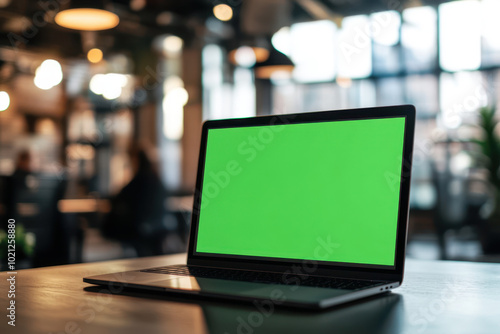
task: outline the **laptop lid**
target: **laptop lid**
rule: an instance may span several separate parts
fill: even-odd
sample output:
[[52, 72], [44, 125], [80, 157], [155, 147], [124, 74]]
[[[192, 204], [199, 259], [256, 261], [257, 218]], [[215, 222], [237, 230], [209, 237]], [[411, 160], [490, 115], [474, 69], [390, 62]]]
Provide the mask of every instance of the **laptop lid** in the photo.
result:
[[356, 278], [402, 281], [407, 231], [408, 207], [415, 118], [414, 106], [397, 106], [270, 116], [241, 119], [206, 121], [203, 126], [197, 180], [188, 254], [188, 264], [252, 270], [262, 270]]

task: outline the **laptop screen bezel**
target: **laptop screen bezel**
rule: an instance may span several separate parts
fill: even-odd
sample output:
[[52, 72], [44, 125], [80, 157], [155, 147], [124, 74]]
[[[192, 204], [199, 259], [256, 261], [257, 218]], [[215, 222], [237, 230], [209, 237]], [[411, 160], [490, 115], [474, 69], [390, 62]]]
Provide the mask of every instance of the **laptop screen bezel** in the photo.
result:
[[[192, 265], [249, 270], [257, 270], [279, 272], [287, 272], [294, 268], [314, 268], [315, 275], [368, 279], [402, 281], [403, 275], [407, 232], [409, 204], [409, 196], [415, 120], [415, 108], [411, 105], [403, 105], [401, 106], [393, 106], [304, 113], [263, 116], [250, 118], [206, 121], [203, 125], [193, 209], [188, 249], [188, 265]], [[395, 117], [405, 117], [401, 178], [394, 266], [387, 266], [356, 264], [344, 264], [337, 262], [322, 262], [297, 259], [289, 259], [203, 253], [196, 253], [196, 244], [199, 220], [202, 188], [205, 164], [208, 132], [213, 129], [258, 126], [336, 121], [392, 118]]]

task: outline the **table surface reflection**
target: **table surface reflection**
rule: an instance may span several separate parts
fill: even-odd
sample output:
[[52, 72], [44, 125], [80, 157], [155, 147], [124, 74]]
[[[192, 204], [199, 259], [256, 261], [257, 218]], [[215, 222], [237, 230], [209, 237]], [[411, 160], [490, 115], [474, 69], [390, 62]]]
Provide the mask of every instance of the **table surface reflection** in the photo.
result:
[[251, 304], [205, 300], [129, 291], [116, 295], [106, 293], [102, 287], [94, 287], [82, 282], [82, 277], [92, 275], [172, 264], [185, 263], [185, 254], [178, 255], [61, 266], [18, 271], [16, 279], [16, 327], [7, 326], [5, 306], [8, 302], [6, 272], [1, 272], [0, 304], [3, 310], [0, 333], [219, 333], [255, 334], [260, 333], [492, 333], [500, 333], [500, 264], [408, 260], [404, 284], [394, 292], [320, 312], [256, 306]]

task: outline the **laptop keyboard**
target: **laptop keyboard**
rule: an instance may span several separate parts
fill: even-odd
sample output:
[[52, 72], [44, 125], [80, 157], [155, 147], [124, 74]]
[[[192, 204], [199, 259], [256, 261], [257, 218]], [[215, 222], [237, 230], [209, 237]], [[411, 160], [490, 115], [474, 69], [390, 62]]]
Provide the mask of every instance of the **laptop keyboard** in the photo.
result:
[[282, 274], [266, 272], [250, 271], [199, 267], [189, 267], [185, 265], [177, 265], [140, 270], [141, 272], [187, 276], [228, 280], [244, 281], [258, 283], [274, 284], [293, 285], [300, 285], [313, 287], [328, 288], [351, 290], [357, 290], [363, 288], [376, 286], [386, 284], [383, 282], [379, 282], [359, 280], [341, 279], [325, 277], [311, 276], [304, 275]]

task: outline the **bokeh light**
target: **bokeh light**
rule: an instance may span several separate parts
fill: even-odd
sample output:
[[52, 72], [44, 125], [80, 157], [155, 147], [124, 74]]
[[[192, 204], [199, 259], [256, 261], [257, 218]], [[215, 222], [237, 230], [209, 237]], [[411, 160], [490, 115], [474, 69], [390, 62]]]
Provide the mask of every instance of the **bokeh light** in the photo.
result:
[[0, 112], [3, 111], [5, 111], [10, 105], [10, 98], [8, 93], [4, 91], [0, 91]]
[[215, 17], [221, 21], [230, 21], [233, 15], [233, 11], [231, 7], [225, 4], [221, 4], [214, 6], [213, 11]]
[[34, 84], [39, 88], [43, 90], [47, 90], [52, 88], [52, 87], [56, 86], [62, 81], [63, 77], [62, 67], [58, 61], [51, 59], [47, 59], [37, 68], [35, 73]]
[[94, 49], [89, 50], [87, 54], [87, 59], [92, 63], [99, 63], [103, 58], [103, 53], [100, 49], [96, 48], [92, 48]]

